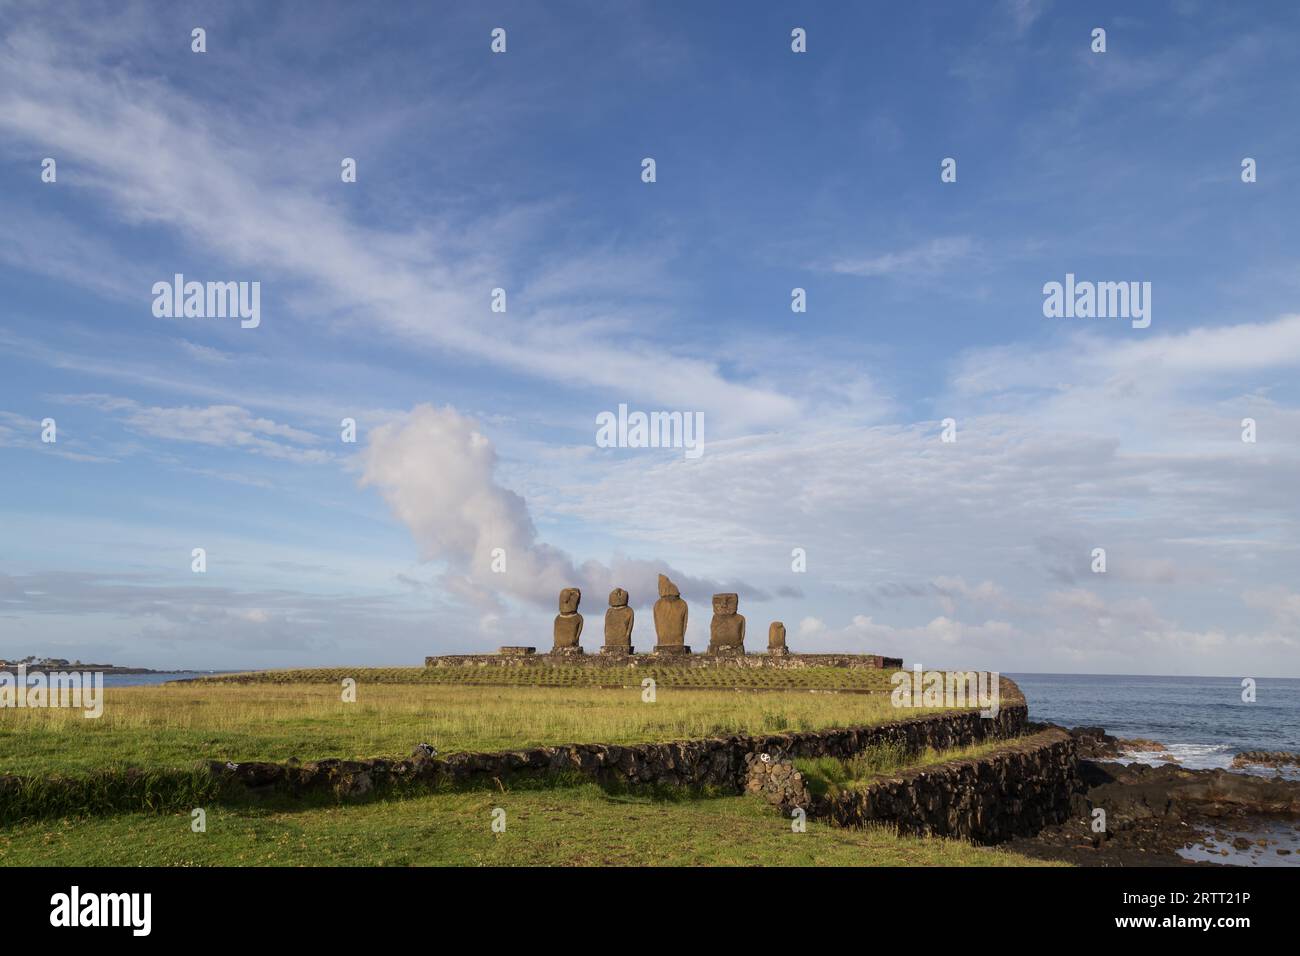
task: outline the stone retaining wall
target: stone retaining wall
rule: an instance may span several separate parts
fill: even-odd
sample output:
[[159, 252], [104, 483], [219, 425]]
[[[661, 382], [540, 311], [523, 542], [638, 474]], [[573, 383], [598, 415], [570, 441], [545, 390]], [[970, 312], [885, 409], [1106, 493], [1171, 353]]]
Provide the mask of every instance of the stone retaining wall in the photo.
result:
[[982, 718], [976, 711], [920, 716], [877, 726], [756, 736], [743, 735], [672, 742], [629, 745], [575, 744], [491, 753], [460, 753], [438, 758], [417, 752], [405, 760], [323, 761], [304, 764], [246, 763], [211, 763], [208, 770], [224, 782], [240, 784], [249, 791], [285, 790], [296, 793], [328, 789], [344, 797], [360, 795], [398, 781], [414, 781], [431, 786], [468, 784], [512, 777], [539, 777], [566, 772], [582, 774], [603, 783], [636, 786], [710, 787], [740, 792], [745, 786], [749, 755], [765, 753], [786, 757], [851, 756], [868, 747], [889, 743], [915, 750], [964, 746], [987, 739], [1018, 735], [1027, 724], [1027, 708], [1022, 702], [1004, 706], [996, 717]]
[[551, 667], [580, 668], [711, 667], [796, 669], [808, 667], [832, 667], [854, 669], [902, 669], [902, 659], [871, 655], [839, 654], [797, 654], [775, 655], [756, 653], [737, 655], [684, 654], [668, 656], [649, 654], [616, 655], [606, 654], [497, 654], [428, 656], [424, 666], [431, 668], [462, 667]]
[[1012, 742], [984, 756], [946, 762], [900, 773], [864, 787], [820, 797], [811, 794], [804, 779], [789, 760], [762, 754], [747, 755], [746, 792], [761, 796], [787, 814], [801, 806], [810, 817], [822, 817], [839, 826], [860, 827], [874, 823], [889, 823], [905, 833], [963, 838], [982, 844], [999, 843], [1015, 836], [1036, 834], [1045, 826], [1065, 821], [1070, 812], [1072, 800], [1085, 789], [1079, 776], [1075, 742], [1066, 731], [1051, 728]]

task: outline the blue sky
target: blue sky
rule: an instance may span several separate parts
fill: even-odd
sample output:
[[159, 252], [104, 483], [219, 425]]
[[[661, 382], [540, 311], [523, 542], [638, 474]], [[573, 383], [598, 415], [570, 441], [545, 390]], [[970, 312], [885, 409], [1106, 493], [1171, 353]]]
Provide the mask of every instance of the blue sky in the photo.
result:
[[[582, 585], [588, 650], [597, 648], [608, 588], [626, 586], [639, 613], [633, 644], [649, 650], [655, 573], [671, 572], [694, 607], [688, 641], [706, 643], [710, 592], [737, 589], [754, 646], [778, 618], [795, 649], [883, 652], [926, 664], [1033, 670], [1288, 676], [1299, 675], [1300, 280], [1295, 261], [1299, 12], [1290, 4], [1024, 2], [977, 4], [409, 4], [86, 5], [56, 21], [41, 4], [0, 4], [0, 657], [34, 653], [166, 668], [417, 662], [426, 654], [548, 643], [558, 588]], [[261, 282], [261, 323], [153, 316], [151, 287], [179, 272], [194, 280]], [[703, 413], [706, 451], [597, 448], [595, 417], [619, 407]], [[1153, 322], [1043, 317], [1044, 282], [1150, 281]], [[791, 28], [807, 29], [808, 53], [790, 51]], [[357, 183], [340, 181], [342, 158], [357, 159]], [[792, 288], [807, 289], [807, 313], [790, 311]], [[957, 182], [939, 182], [943, 158], [957, 159]], [[507, 52], [490, 52], [492, 28], [507, 29]], [[1092, 28], [1107, 29], [1107, 52], [1090, 51]], [[207, 53], [191, 52], [191, 29], [207, 30]], [[1257, 160], [1258, 182], [1241, 182], [1242, 158]], [[207, 573], [191, 572], [194, 547], [207, 549]], [[57, 182], [41, 182], [42, 158], [57, 160]], [[641, 182], [642, 158], [656, 159], [657, 182]], [[346, 417], [358, 421], [356, 444], [339, 440]], [[1244, 417], [1257, 420], [1257, 442], [1240, 441]], [[44, 418], [56, 419], [58, 442], [40, 441]], [[1090, 570], [1095, 547], [1107, 549], [1106, 574]], [[489, 309], [496, 287], [507, 290], [507, 313]], [[941, 443], [941, 420], [952, 417], [959, 439]], [[494, 547], [506, 551], [506, 573], [489, 568]], [[792, 571], [792, 549], [807, 552], [807, 572]]]

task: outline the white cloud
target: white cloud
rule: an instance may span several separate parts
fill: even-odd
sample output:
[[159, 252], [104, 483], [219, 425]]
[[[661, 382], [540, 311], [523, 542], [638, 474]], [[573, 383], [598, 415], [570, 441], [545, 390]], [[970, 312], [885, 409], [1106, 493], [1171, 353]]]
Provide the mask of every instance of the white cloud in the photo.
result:
[[[495, 476], [497, 462], [495, 449], [476, 422], [450, 407], [440, 409], [421, 404], [402, 419], [373, 429], [365, 451], [361, 485], [376, 488], [419, 545], [423, 560], [441, 562], [445, 568], [441, 585], [463, 598], [498, 610], [503, 599], [518, 599], [547, 608], [555, 606], [561, 588], [581, 586], [589, 615], [602, 611], [606, 594], [616, 586], [629, 590], [634, 605], [647, 605], [655, 599], [658, 573], [667, 573], [687, 596], [699, 602], [715, 591], [733, 590], [753, 600], [764, 600], [767, 594], [740, 582], [722, 583], [685, 574], [663, 562], [619, 556], [607, 563], [594, 560], [576, 563], [568, 554], [540, 540], [524, 498], [499, 484]], [[493, 571], [495, 549], [504, 551], [505, 572]], [[701, 623], [698, 613], [692, 627], [697, 633]]]
[[[646, 324], [615, 341], [589, 331], [626, 322], [613, 308], [589, 303], [591, 288], [604, 292], [621, 284], [618, 276], [573, 269], [566, 256], [512, 284], [540, 291], [542, 304], [516, 295], [507, 314], [488, 315], [488, 291], [521, 271], [499, 233], [531, 228], [514, 208], [472, 222], [378, 228], [356, 222], [335, 198], [276, 167], [282, 150], [261, 148], [265, 139], [279, 142], [282, 119], [272, 110], [238, 114], [210, 112], [181, 92], [121, 64], [115, 31], [107, 42], [83, 32], [72, 38], [50, 34], [34, 19], [15, 26], [0, 54], [0, 128], [16, 140], [38, 144], [79, 167], [75, 187], [102, 199], [130, 223], [164, 229], [227, 260], [243, 279], [259, 279], [268, 298], [272, 276], [294, 289], [305, 285], [304, 304], [328, 307], [338, 317], [432, 352], [462, 356], [560, 385], [598, 389], [668, 407], [707, 411], [732, 427], [794, 420], [800, 403], [756, 377], [752, 383], [729, 379], [712, 357], [699, 358], [666, 344], [660, 329]], [[651, 257], [636, 251], [601, 255], [603, 263], [625, 271], [644, 289]], [[263, 309], [263, 320], [272, 325], [295, 321]], [[295, 139], [313, 140], [317, 135], [311, 128], [295, 130]], [[654, 309], [639, 314], [650, 323]], [[149, 301], [141, 286], [141, 309]]]
[[813, 617], [806, 617], [799, 622], [798, 635], [801, 640], [807, 640], [820, 637], [826, 630], [825, 624], [821, 619]]
[[[1232, 654], [1237, 646], [1256, 672], [1295, 672], [1284, 660], [1286, 627], [1258, 617], [1291, 605], [1277, 590], [1300, 574], [1300, 517], [1293, 488], [1300, 486], [1300, 413], [1282, 399], [1234, 391], [1224, 378], [1236, 368], [1287, 369], [1300, 362], [1290, 349], [1293, 321], [1290, 317], [1209, 333], [1158, 335], [1143, 343], [1081, 335], [1045, 349], [978, 350], [958, 358], [955, 383], [935, 403], [958, 419], [958, 442], [942, 444], [937, 422], [868, 425], [846, 421], [811, 422], [805, 429], [713, 442], [703, 459], [690, 463], [645, 457], [573, 459], [564, 473], [541, 480], [550, 515], [602, 529], [622, 540], [649, 542], [673, 561], [689, 558], [705, 573], [726, 569], [766, 586], [788, 579], [790, 548], [805, 547], [810, 567], [802, 588], [815, 599], [776, 613], [807, 622], [805, 650], [844, 645], [906, 655], [964, 648], [988, 666], [1144, 671], [1227, 672], [1249, 665]], [[857, 613], [864, 603], [881, 610], [869, 624], [841, 632], [822, 623]], [[1256, 415], [1267, 441], [1251, 446], [1240, 441], [1240, 417]], [[1094, 547], [1107, 549], [1107, 574], [1090, 570]], [[1269, 595], [1248, 606], [1238, 597], [1247, 590]]]
[[958, 261], [969, 258], [974, 252], [974, 241], [967, 236], [937, 238], [918, 246], [899, 251], [854, 258], [842, 258], [833, 260], [826, 265], [826, 269], [832, 272], [865, 277], [901, 276], [921, 276], [934, 274], [952, 266]]
[[1045, 0], [1002, 0], [1001, 6], [1005, 14], [1010, 18], [1014, 30], [1017, 36], [1022, 35], [1040, 18], [1047, 8], [1048, 4]]
[[318, 464], [332, 460], [332, 454], [322, 450], [303, 446], [319, 445], [322, 440], [318, 435], [256, 415], [239, 406], [227, 405], [164, 407], [147, 406], [130, 399], [98, 394], [53, 396], [56, 401], [94, 407], [118, 417], [129, 429], [154, 438], [245, 450], [271, 458]]

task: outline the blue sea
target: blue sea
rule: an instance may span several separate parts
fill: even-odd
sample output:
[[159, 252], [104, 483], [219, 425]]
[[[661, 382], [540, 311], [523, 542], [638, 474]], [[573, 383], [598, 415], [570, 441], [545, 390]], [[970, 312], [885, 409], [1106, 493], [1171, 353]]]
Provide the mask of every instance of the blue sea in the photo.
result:
[[104, 686], [109, 687], [157, 685], [168, 681], [189, 679], [224, 672], [212, 671], [202, 672], [167, 672], [140, 674], [104, 674]]
[[[161, 684], [168, 681], [188, 679], [219, 673], [230, 673], [226, 671], [202, 671], [200, 672], [166, 672], [135, 674], [103, 674], [103, 683], [105, 687], [144, 686]], [[69, 671], [84, 672], [83, 668], [77, 668], [69, 666], [63, 670]], [[35, 673], [28, 673], [28, 679], [29, 683], [34, 679]], [[12, 668], [7, 667], [4, 669], [12, 672]]]
[[[1243, 703], [1241, 678], [1041, 674], [1007, 674], [1020, 686], [1028, 701], [1031, 719], [1068, 726], [1103, 726], [1108, 733], [1121, 738], [1147, 738], [1164, 744], [1183, 766], [1193, 769], [1230, 768], [1233, 755], [1246, 750], [1300, 751], [1300, 678], [1256, 678], [1255, 703]], [[1133, 752], [1127, 758], [1141, 762], [1158, 763], [1159, 753]], [[1300, 777], [1300, 768], [1284, 768], [1283, 776]]]

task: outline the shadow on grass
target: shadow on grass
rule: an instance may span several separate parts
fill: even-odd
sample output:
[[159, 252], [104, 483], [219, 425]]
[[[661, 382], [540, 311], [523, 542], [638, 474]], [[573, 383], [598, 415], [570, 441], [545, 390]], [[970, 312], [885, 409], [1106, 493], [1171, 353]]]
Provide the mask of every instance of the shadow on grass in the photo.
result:
[[612, 801], [676, 803], [736, 795], [737, 791], [716, 787], [681, 787], [658, 784], [638, 786], [616, 781], [605, 781], [573, 771], [498, 777], [455, 784], [445, 780], [393, 780], [361, 795], [343, 796], [327, 790], [294, 793], [275, 786], [260, 793], [212, 775], [205, 768], [148, 770], [132, 769], [105, 769], [81, 776], [11, 777], [0, 781], [0, 826], [10, 826], [39, 819], [93, 817], [125, 813], [173, 813], [214, 805], [258, 813], [298, 812], [333, 806], [356, 806], [444, 794], [543, 792], [595, 786]]

